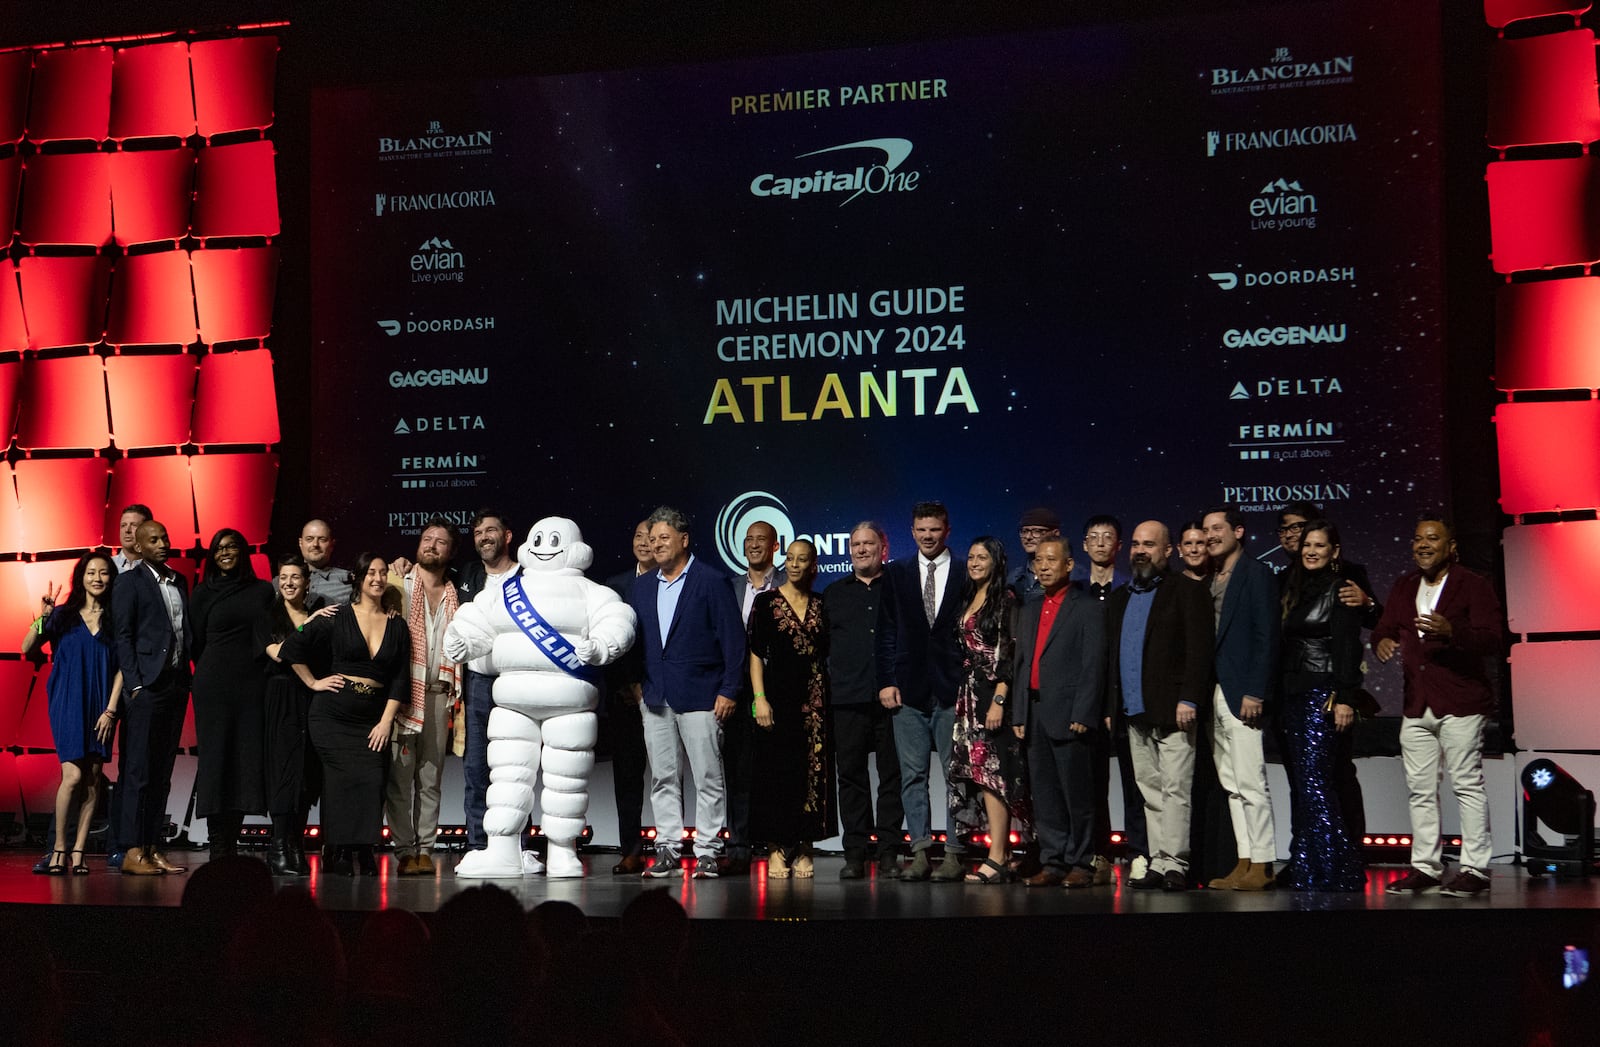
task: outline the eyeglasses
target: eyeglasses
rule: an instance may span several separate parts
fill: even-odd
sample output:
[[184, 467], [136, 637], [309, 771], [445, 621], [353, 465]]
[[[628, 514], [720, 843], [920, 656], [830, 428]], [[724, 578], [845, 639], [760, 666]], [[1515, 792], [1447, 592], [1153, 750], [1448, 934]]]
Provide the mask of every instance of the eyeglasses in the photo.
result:
[[1116, 543], [1118, 539], [1115, 534], [1095, 533], [1085, 534], [1085, 542], [1088, 544], [1112, 544]]
[[1018, 531], [1020, 536], [1026, 538], [1031, 538], [1044, 537], [1055, 533], [1059, 529], [1033, 526], [1023, 527]]
[[1282, 525], [1277, 529], [1277, 533], [1281, 535], [1303, 531], [1305, 527], [1305, 522], [1298, 522], [1296, 523], [1290, 523]]

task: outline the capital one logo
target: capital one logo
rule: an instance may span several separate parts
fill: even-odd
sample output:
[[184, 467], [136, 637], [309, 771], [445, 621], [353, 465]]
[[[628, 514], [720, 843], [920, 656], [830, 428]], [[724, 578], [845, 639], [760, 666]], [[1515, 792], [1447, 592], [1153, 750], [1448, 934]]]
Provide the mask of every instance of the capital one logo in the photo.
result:
[[810, 173], [785, 175], [769, 172], [757, 175], [749, 184], [751, 194], [759, 197], [797, 200], [803, 196], [828, 193], [849, 193], [839, 206], [843, 207], [865, 193], [874, 195], [916, 191], [922, 172], [900, 170], [913, 150], [912, 141], [901, 138], [880, 138], [847, 143], [800, 154], [794, 159], [800, 160], [830, 154], [863, 151], [876, 161], [839, 169], [825, 169], [821, 163]]

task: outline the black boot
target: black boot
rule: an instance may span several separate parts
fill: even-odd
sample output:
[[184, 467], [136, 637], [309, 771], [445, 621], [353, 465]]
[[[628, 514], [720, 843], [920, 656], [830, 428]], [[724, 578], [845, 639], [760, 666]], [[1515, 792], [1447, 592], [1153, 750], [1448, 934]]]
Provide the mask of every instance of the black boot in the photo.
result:
[[304, 848], [304, 840], [306, 813], [302, 812], [290, 818], [290, 829], [286, 842], [292, 866], [297, 876], [309, 876], [310, 870]]
[[242, 825], [243, 815], [232, 812], [217, 812], [207, 817], [208, 847], [210, 859], [237, 855], [237, 844], [239, 832]]
[[290, 822], [293, 820], [288, 816], [274, 815], [272, 819], [272, 836], [269, 843], [267, 862], [273, 876], [293, 876], [298, 874], [290, 856], [288, 839]]
[[367, 877], [375, 877], [379, 874], [373, 848], [369, 845], [354, 847], [355, 864], [360, 875]]
[[351, 849], [347, 847], [325, 847], [322, 865], [322, 871], [327, 875], [353, 877], [354, 872], [350, 853]]

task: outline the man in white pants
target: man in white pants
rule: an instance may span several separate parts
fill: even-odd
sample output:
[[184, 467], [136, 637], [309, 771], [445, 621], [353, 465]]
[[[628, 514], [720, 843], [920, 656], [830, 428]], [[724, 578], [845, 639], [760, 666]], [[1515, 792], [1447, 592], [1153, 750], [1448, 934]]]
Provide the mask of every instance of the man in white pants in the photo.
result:
[[[1487, 579], [1454, 563], [1456, 548], [1450, 524], [1440, 516], [1425, 516], [1417, 522], [1411, 541], [1416, 570], [1398, 580], [1371, 639], [1379, 661], [1387, 662], [1399, 654], [1404, 673], [1404, 704], [1400, 741], [1408, 788], [1413, 840], [1410, 873], [1386, 887], [1387, 894], [1418, 894], [1438, 887], [1443, 895], [1472, 897], [1489, 891], [1492, 844], [1482, 761], [1484, 728], [1496, 705], [1485, 667], [1485, 657], [1500, 653], [1503, 629], [1501, 606]], [[1439, 804], [1440, 755], [1460, 808], [1462, 846], [1459, 872], [1444, 880]]]

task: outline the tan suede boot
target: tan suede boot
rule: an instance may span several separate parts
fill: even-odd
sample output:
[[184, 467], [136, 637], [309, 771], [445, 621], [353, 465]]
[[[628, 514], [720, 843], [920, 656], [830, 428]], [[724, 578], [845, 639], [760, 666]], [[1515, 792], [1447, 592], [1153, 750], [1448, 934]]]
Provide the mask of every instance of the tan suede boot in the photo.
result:
[[1213, 879], [1208, 884], [1209, 889], [1224, 890], [1234, 889], [1242, 877], [1249, 869], [1251, 864], [1248, 859], [1242, 858], [1237, 861], [1236, 867], [1225, 876]]
[[1239, 891], [1263, 891], [1276, 886], [1271, 863], [1257, 863], [1251, 862], [1244, 873], [1234, 882], [1233, 889]]

